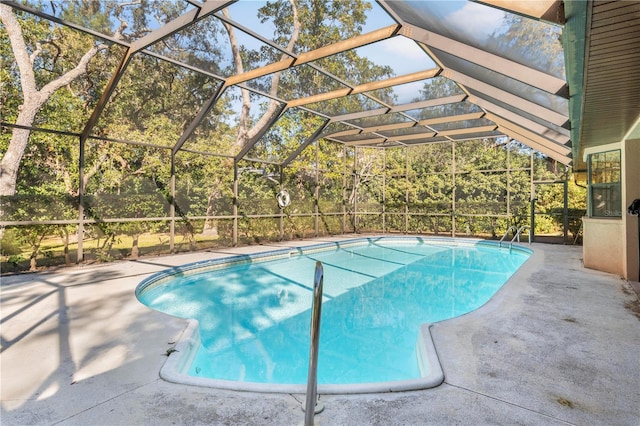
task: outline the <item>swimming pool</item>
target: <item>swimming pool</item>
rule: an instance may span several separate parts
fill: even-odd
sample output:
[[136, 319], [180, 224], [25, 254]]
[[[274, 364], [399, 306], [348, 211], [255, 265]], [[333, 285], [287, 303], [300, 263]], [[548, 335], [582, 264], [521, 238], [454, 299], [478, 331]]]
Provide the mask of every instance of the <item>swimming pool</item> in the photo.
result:
[[179, 317], [193, 319], [178, 346], [163, 368], [162, 377], [171, 381], [242, 390], [304, 393], [308, 365], [310, 312], [315, 261], [322, 261], [324, 268], [324, 289], [318, 367], [319, 393], [373, 392], [424, 388], [442, 383], [443, 377], [430, 336], [428, 324], [465, 314], [483, 305], [527, 259], [531, 251], [523, 247], [501, 248], [495, 243], [476, 240], [410, 237], [376, 237], [267, 252], [248, 256], [237, 256], [185, 265], [156, 274], [141, 282], [136, 290], [137, 298], [148, 307]]

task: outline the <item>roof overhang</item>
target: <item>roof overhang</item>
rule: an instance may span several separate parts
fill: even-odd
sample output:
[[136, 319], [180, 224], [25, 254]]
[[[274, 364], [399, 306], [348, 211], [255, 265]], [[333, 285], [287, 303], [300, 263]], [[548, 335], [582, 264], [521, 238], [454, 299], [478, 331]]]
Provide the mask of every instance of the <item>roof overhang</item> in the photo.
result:
[[574, 169], [585, 170], [584, 151], [599, 147], [603, 149], [613, 143], [617, 143], [631, 136], [640, 118], [640, 58], [640, 1], [595, 2], [591, 1], [565, 1], [566, 24], [564, 34], [564, 43], [567, 68], [567, 80], [571, 89], [570, 103], [571, 133]]

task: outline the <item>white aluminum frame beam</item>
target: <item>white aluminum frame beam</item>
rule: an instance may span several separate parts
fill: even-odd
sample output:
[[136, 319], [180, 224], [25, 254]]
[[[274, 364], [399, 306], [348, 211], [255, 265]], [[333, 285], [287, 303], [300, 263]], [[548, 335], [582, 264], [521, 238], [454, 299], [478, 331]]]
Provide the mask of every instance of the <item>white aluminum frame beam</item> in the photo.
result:
[[488, 132], [496, 130], [497, 125], [492, 125], [482, 126], [476, 127], [466, 128], [447, 130], [439, 131], [435, 136], [443, 136], [447, 137], [454, 136], [476, 133]]
[[399, 25], [392, 25], [374, 31], [334, 43], [311, 51], [305, 52], [296, 57], [290, 54], [291, 58], [286, 59], [236, 75], [232, 76], [227, 79], [226, 85], [233, 85], [284, 70], [292, 67], [310, 62], [329, 56], [386, 39], [394, 35], [396, 31], [400, 28]]
[[506, 129], [512, 132], [516, 132], [521, 135], [527, 138], [528, 140], [536, 142], [538, 145], [543, 146], [566, 157], [571, 153], [571, 148], [564, 145], [560, 145], [522, 127], [503, 118], [491, 113], [487, 113], [487, 118], [495, 122], [500, 127], [498, 128]]
[[358, 94], [374, 90], [431, 78], [437, 75], [441, 72], [440, 68], [426, 70], [378, 81], [371, 82], [359, 85], [352, 88], [348, 88], [340, 89], [316, 95], [290, 100], [287, 105], [290, 108], [333, 99], [353, 94]]
[[558, 0], [471, 0], [479, 3], [494, 7], [516, 14], [560, 25], [564, 25], [566, 21], [562, 1]]
[[506, 109], [486, 100], [477, 98], [474, 96], [470, 96], [469, 101], [477, 105], [486, 111], [491, 112], [512, 122], [523, 128], [540, 135], [560, 145], [568, 145], [570, 142], [569, 132], [564, 129], [561, 129], [566, 133], [559, 133], [550, 128], [521, 116], [516, 113]]
[[471, 88], [492, 98], [500, 100], [511, 105], [516, 108], [538, 117], [543, 120], [561, 127], [567, 124], [569, 120], [567, 116], [515, 95], [456, 71], [449, 69], [445, 69], [442, 73], [442, 75], [464, 86]]
[[560, 154], [541, 145], [534, 141], [528, 139], [527, 137], [516, 132], [505, 128], [500, 128], [506, 135], [512, 138], [545, 155], [566, 165], [570, 165], [572, 161], [570, 157]]
[[346, 114], [331, 117], [331, 122], [340, 122], [379, 115], [383, 115], [389, 113], [395, 113], [437, 106], [441, 106], [450, 104], [463, 102], [467, 98], [467, 94], [462, 94], [445, 97], [399, 105], [388, 108], [380, 108], [372, 110]]
[[208, 16], [225, 7], [236, 2], [237, 0], [208, 0], [199, 8], [193, 9], [135, 41], [131, 45], [131, 49], [132, 53], [136, 53], [161, 40]]
[[[479, 112], [448, 116], [421, 120], [417, 122], [413, 121], [367, 127], [355, 129], [339, 131], [326, 135], [336, 138], [343, 136], [350, 136], [359, 134], [379, 132], [410, 128], [427, 126], [435, 124], [440, 124], [477, 119], [481, 118], [485, 115], [484, 111]], [[435, 134], [436, 131], [425, 127], [423, 133], [416, 133], [405, 135], [400, 135], [389, 138], [398, 140], [413, 139], [423, 137], [427, 134], [431, 133]]]
[[[429, 47], [433, 47], [442, 51], [490, 70], [514, 79], [552, 94], [568, 98], [568, 94], [566, 81], [551, 75], [486, 51], [421, 28], [410, 24], [405, 24], [400, 31], [402, 35], [424, 44]], [[436, 53], [429, 51], [433, 56], [437, 57]]]

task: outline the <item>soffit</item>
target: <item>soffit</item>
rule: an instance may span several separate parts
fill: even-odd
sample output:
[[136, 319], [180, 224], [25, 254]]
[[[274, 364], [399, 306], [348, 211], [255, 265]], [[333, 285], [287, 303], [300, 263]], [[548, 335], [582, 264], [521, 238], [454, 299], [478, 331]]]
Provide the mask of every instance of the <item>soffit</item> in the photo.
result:
[[640, 1], [595, 1], [591, 4], [590, 19], [588, 30], [584, 75], [583, 96], [579, 142], [575, 160], [583, 168], [582, 160], [584, 149], [621, 141], [632, 128], [640, 116], [640, 30]]

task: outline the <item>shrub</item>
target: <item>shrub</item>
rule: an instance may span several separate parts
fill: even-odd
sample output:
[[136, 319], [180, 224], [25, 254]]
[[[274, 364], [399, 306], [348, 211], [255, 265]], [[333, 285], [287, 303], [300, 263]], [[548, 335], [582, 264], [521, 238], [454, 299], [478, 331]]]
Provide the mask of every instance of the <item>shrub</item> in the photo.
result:
[[5, 229], [2, 236], [0, 240], [0, 255], [5, 256], [13, 256], [21, 254], [22, 250], [20, 246], [20, 242], [17, 235], [16, 231], [13, 229]]

